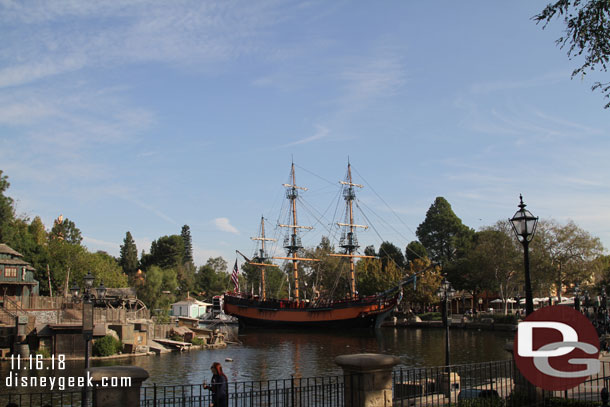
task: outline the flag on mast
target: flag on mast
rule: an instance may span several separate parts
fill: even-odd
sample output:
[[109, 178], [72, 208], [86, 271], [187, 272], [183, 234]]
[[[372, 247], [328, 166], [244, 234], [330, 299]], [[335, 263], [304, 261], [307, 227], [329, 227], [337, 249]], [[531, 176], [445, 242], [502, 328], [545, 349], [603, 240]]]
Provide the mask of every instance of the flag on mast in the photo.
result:
[[231, 279], [233, 282], [235, 286], [235, 292], [239, 292], [239, 282], [238, 278], [239, 276], [239, 272], [237, 262], [237, 258], [235, 262], [235, 263], [231, 277]]

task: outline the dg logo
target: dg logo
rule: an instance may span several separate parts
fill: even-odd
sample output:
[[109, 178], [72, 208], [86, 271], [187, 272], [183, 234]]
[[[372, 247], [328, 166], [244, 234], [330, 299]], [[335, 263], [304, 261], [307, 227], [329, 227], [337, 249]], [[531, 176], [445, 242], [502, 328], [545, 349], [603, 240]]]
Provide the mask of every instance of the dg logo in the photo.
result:
[[514, 343], [514, 356], [517, 368], [526, 379], [536, 386], [545, 390], [553, 391], [566, 390], [577, 386], [585, 381], [588, 377], [599, 372], [600, 368], [599, 355], [599, 340], [596, 330], [586, 317], [570, 307], [558, 305], [542, 308], [529, 315], [523, 322], [519, 323]]

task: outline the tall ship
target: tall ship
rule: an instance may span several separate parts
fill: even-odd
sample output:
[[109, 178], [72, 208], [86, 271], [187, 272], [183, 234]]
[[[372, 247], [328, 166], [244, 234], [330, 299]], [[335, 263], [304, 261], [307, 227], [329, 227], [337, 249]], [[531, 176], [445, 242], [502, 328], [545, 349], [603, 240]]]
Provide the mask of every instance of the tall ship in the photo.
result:
[[[351, 166], [348, 162], [346, 180], [340, 181], [346, 208], [344, 221], [336, 224], [341, 230], [339, 244], [342, 253], [330, 253], [329, 256], [345, 258], [349, 263], [348, 278], [349, 291], [344, 298], [316, 298], [304, 299], [300, 290], [299, 263], [306, 262], [316, 262], [320, 259], [302, 257], [303, 247], [300, 234], [302, 230], [309, 230], [313, 227], [297, 224], [297, 200], [300, 191], [308, 190], [296, 184], [295, 167], [294, 162], [291, 167], [290, 182], [282, 185], [286, 188], [286, 197], [289, 203], [289, 223], [277, 225], [287, 230], [282, 244], [287, 256], [269, 257], [264, 243], [275, 240], [265, 236], [265, 223], [262, 217], [259, 236], [251, 239], [259, 241], [260, 249], [252, 259], [237, 251], [250, 265], [260, 268], [260, 295], [237, 291], [224, 294], [224, 312], [237, 318], [241, 326], [306, 328], [311, 327], [348, 328], [365, 327], [378, 327], [392, 310], [397, 306], [402, 297], [402, 286], [410, 282], [414, 282], [415, 277], [408, 278], [384, 292], [368, 296], [360, 296], [356, 288], [355, 258], [375, 258], [375, 256], [361, 255], [357, 253], [359, 247], [356, 230], [368, 226], [355, 224], [353, 207], [356, 196], [355, 189], [364, 187], [352, 181]], [[265, 283], [265, 270], [270, 267], [277, 267], [270, 263], [272, 259], [289, 261], [292, 285], [290, 299], [276, 299], [267, 297]]]

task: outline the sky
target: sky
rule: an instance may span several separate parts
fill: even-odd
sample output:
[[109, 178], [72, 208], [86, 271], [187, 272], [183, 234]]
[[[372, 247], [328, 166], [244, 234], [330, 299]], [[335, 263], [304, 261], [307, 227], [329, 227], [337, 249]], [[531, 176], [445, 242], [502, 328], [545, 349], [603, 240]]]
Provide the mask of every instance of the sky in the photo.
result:
[[[387, 240], [402, 248], [416, 238], [415, 231], [436, 197], [443, 196], [466, 225], [477, 229], [513, 217], [521, 194], [534, 215], [564, 223], [571, 220], [610, 247], [610, 159], [610, 110], [604, 110], [605, 98], [589, 88], [606, 73], [570, 79], [582, 60], [570, 58], [555, 43], [563, 28], [560, 20], [543, 29], [530, 18], [545, 7], [546, 1], [491, 2], [486, 0], [425, 2], [274, 1], [34, 1], [0, 0], [0, 167], [12, 185], [6, 194], [14, 198], [19, 216], [40, 216], [48, 229], [61, 213], [81, 229], [87, 249], [118, 255], [127, 230], [133, 235], [139, 251], [149, 251], [151, 242], [164, 235], [179, 234], [183, 225], [190, 225], [196, 265], [203, 265], [208, 257], [222, 256], [232, 265], [236, 249], [251, 255], [255, 247], [250, 238], [258, 233], [261, 215], [266, 217], [268, 236], [283, 237], [276, 227], [292, 162], [296, 168], [297, 184], [310, 189], [301, 192], [299, 223], [316, 227], [303, 235], [305, 246], [315, 246], [337, 218], [337, 193], [349, 159], [355, 182], [365, 185], [358, 193], [362, 216], [355, 223], [372, 225], [358, 235], [362, 246]], [[281, 241], [272, 252], [282, 256]]]

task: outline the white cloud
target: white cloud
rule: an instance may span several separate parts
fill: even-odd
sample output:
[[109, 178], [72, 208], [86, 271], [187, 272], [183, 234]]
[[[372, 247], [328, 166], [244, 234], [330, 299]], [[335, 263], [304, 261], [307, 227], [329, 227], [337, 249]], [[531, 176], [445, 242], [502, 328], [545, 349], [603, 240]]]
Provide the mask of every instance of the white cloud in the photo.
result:
[[328, 137], [329, 131], [329, 129], [323, 126], [317, 125], [316, 128], [317, 130], [315, 134], [313, 135], [296, 141], [285, 145], [282, 147], [289, 147], [297, 145], [305, 144], [318, 140]]
[[218, 218], [214, 219], [214, 223], [217, 229], [224, 232], [227, 232], [239, 235], [240, 233], [234, 226], [230, 224], [230, 222], [228, 218], [220, 217], [222, 218]]

